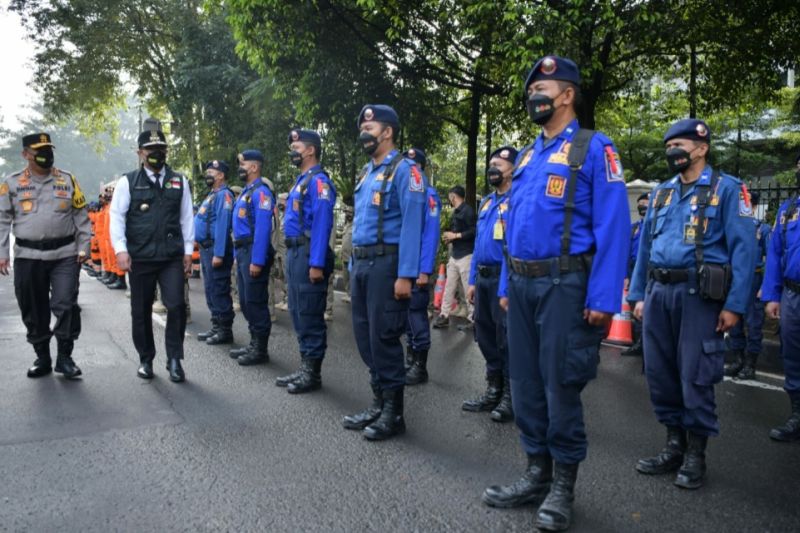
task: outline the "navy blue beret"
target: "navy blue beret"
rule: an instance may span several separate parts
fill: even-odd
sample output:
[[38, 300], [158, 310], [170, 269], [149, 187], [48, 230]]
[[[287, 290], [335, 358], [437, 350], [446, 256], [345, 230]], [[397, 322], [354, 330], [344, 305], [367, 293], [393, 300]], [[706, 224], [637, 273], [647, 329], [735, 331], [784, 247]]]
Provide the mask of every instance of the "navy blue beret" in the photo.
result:
[[518, 152], [514, 147], [510, 146], [504, 146], [495, 150], [490, 156], [490, 160], [496, 157], [506, 160], [513, 164], [515, 163], [518, 153]]
[[392, 107], [385, 105], [365, 105], [360, 112], [357, 122], [357, 127], [360, 127], [363, 122], [370, 121], [374, 121], [386, 123], [398, 129], [400, 125], [399, 117], [396, 112]]
[[545, 56], [536, 62], [526, 78], [525, 84], [523, 89], [527, 92], [527, 88], [535, 81], [542, 80], [554, 80], [571, 82], [576, 85], [580, 85], [581, 81], [579, 70], [575, 62], [570, 59], [557, 56]]
[[710, 144], [711, 138], [711, 132], [709, 127], [704, 121], [697, 119], [683, 119], [674, 123], [668, 130], [663, 139], [665, 143], [672, 139], [679, 138], [706, 142]]
[[229, 170], [229, 166], [225, 161], [217, 160], [213, 160], [206, 164], [206, 169], [211, 169], [219, 171], [225, 173]]
[[288, 138], [288, 143], [290, 144], [297, 141], [316, 146], [321, 148], [321, 136], [315, 131], [295, 128], [290, 131]]
[[144, 148], [158, 146], [167, 146], [165, 135], [161, 130], [145, 130], [140, 133], [138, 137], [138, 144], [139, 148]]
[[252, 149], [248, 149], [241, 152], [240, 157], [241, 161], [253, 161], [264, 162], [264, 157], [262, 153], [258, 150]]
[[402, 155], [405, 157], [413, 160], [423, 168], [427, 165], [427, 158], [425, 152], [421, 149], [415, 148], [411, 148]]

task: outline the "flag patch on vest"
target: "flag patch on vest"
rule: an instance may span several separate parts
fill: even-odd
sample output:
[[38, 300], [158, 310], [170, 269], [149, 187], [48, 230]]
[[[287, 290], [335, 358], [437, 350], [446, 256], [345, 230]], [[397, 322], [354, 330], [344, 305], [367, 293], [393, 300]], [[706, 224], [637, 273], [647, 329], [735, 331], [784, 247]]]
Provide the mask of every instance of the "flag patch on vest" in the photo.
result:
[[605, 153], [606, 167], [607, 181], [611, 182], [618, 181], [624, 181], [624, 175], [621, 162], [619, 155], [615, 152], [611, 146], [605, 146]]
[[409, 182], [409, 190], [413, 192], [424, 192], [424, 184], [421, 173], [415, 165], [411, 165], [410, 170], [411, 174]]
[[261, 199], [259, 203], [259, 208], [263, 210], [271, 210], [271, 200], [268, 194], [263, 194]]

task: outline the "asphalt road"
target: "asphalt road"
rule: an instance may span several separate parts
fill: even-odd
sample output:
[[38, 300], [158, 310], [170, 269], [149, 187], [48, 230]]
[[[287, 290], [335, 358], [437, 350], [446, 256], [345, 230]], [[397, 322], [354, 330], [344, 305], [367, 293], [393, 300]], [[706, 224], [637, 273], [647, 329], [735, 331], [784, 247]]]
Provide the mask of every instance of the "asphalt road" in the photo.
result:
[[[435, 331], [430, 364], [431, 383], [407, 390], [407, 435], [382, 443], [371, 443], [340, 426], [341, 415], [361, 409], [370, 400], [367, 372], [355, 349], [347, 304], [339, 302], [329, 330], [329, 353], [323, 368], [324, 390], [297, 398], [274, 386], [274, 378], [296, 368], [297, 350], [287, 314], [279, 312], [270, 342], [271, 362], [268, 366], [239, 368], [223, 348], [209, 347], [193, 339], [208, 323], [199, 280], [192, 280], [192, 322], [187, 337], [186, 384], [173, 384], [166, 379], [163, 350], [156, 359], [156, 379], [146, 383], [135, 376], [138, 359], [130, 337], [129, 300], [82, 275], [83, 332], [74, 357], [85, 373], [82, 381], [68, 382], [55, 375], [32, 381], [24, 375], [34, 356], [25, 339], [9, 277], [0, 279], [0, 480], [0, 531], [436, 531], [491, 532], [532, 530], [533, 509], [495, 510], [481, 505], [480, 494], [486, 485], [516, 479], [525, 464], [514, 426], [494, 423], [485, 415], [461, 412], [460, 402], [483, 388], [481, 356], [470, 336], [454, 329]], [[573, 531], [599, 532], [642, 531], [800, 531], [800, 445], [772, 443], [767, 431], [786, 417], [789, 405], [777, 382], [763, 377], [759, 387], [725, 382], [716, 388], [723, 435], [710, 443], [708, 485], [694, 493], [673, 488], [670, 477], [651, 478], [635, 473], [635, 460], [662, 447], [663, 433], [652, 414], [638, 359], [622, 358], [615, 349], [604, 349], [599, 376], [584, 392], [590, 450], [579, 474]], [[244, 322], [238, 316], [235, 328], [238, 340], [245, 340]], [[162, 327], [156, 326], [158, 348], [163, 345]]]

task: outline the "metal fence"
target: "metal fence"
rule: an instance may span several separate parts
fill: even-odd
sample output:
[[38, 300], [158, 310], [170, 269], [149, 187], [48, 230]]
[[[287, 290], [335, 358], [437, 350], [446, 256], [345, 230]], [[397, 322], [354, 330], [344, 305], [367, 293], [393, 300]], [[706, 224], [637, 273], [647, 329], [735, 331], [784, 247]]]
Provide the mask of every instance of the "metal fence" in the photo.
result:
[[759, 204], [755, 208], [755, 213], [757, 217], [771, 222], [774, 220], [775, 214], [782, 203], [800, 191], [797, 186], [791, 186], [783, 185], [771, 178], [756, 178], [748, 181], [746, 184], [750, 193], [758, 193], [759, 197]]

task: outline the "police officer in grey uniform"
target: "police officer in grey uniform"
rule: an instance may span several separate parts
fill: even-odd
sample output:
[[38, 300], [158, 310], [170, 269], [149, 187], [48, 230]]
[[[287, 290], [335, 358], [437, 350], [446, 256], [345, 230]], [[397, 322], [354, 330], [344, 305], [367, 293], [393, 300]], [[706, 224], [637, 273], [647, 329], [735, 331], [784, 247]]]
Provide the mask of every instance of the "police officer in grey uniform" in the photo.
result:
[[[49, 133], [37, 133], [23, 137], [23, 157], [28, 163], [26, 168], [8, 177], [0, 186], [0, 274], [8, 275], [10, 262], [9, 243], [12, 228], [16, 239], [14, 249], [14, 282], [16, 296], [27, 332], [27, 341], [33, 345], [37, 358], [27, 375], [32, 378], [44, 376], [53, 371], [50, 350], [50, 338], [56, 336], [58, 349], [55, 370], [71, 380], [83, 374], [71, 357], [74, 344], [81, 332], [80, 309], [77, 302], [78, 297], [80, 265], [88, 259], [90, 254], [91, 226], [86, 207], [86, 202], [77, 181], [71, 173], [53, 167], [54, 159], [53, 146]], [[51, 312], [56, 318], [55, 326], [50, 330]]]

